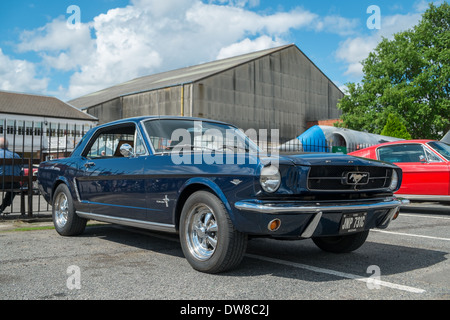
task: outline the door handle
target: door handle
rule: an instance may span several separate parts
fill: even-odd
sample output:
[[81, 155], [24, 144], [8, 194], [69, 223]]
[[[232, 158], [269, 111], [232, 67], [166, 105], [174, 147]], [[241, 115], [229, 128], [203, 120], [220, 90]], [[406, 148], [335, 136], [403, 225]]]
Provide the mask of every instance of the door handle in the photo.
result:
[[86, 162], [84, 165], [86, 169], [90, 169], [88, 168], [95, 166], [95, 163], [93, 162]]

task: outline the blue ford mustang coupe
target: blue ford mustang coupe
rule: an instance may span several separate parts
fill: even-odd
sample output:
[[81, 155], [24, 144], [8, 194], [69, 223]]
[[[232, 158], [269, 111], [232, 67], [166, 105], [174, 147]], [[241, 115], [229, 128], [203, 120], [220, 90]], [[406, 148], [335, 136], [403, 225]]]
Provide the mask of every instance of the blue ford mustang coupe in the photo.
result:
[[284, 239], [312, 239], [321, 250], [333, 252], [349, 252], [357, 249], [364, 243], [371, 228], [386, 228], [397, 216], [404, 201], [394, 197], [393, 193], [400, 188], [402, 172], [396, 165], [338, 154], [318, 153], [270, 156], [262, 154], [255, 143], [234, 126], [219, 121], [191, 118], [166, 116], [123, 119], [91, 129], [77, 146], [70, 157], [41, 163], [38, 173], [39, 187], [47, 202], [51, 204], [56, 231], [65, 237], [82, 234], [89, 219], [179, 234], [183, 253], [194, 269], [209, 273], [223, 272], [237, 266], [244, 256], [248, 238], [262, 236]]

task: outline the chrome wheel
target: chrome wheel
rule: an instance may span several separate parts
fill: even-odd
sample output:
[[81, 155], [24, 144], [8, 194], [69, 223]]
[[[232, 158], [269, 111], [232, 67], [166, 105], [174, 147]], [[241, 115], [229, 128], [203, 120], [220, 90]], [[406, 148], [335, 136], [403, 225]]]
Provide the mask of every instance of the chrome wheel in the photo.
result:
[[217, 247], [218, 235], [218, 227], [213, 210], [205, 204], [197, 204], [191, 208], [187, 216], [187, 225], [186, 240], [190, 253], [197, 259], [202, 261], [207, 260], [213, 255]]
[[62, 192], [57, 195], [57, 196], [54, 203], [55, 208], [54, 209], [55, 216], [55, 220], [54, 220], [58, 227], [63, 228], [66, 224], [68, 220], [69, 208], [67, 196], [63, 193]]
[[247, 235], [236, 230], [226, 209], [223, 202], [215, 195], [208, 191], [204, 190], [200, 190], [191, 194], [184, 204], [180, 217], [179, 233], [180, 237], [180, 242], [184, 255], [192, 267], [196, 270], [212, 274], [226, 271], [235, 267], [241, 262], [246, 250], [247, 242]]
[[85, 229], [87, 219], [81, 218], [77, 215], [75, 209], [70, 191], [67, 185], [61, 183], [56, 189], [54, 193], [52, 205], [52, 216], [55, 229], [60, 235], [67, 236], [73, 236], [81, 234]]

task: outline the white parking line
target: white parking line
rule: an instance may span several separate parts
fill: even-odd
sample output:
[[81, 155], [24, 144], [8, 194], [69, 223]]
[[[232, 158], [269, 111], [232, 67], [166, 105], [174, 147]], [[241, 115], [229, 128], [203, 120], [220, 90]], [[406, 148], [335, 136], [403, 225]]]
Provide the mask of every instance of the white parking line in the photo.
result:
[[[421, 289], [408, 286], [401, 285], [389, 282], [378, 280], [380, 279], [370, 278], [364, 277], [348, 273], [341, 272], [329, 269], [322, 268], [289, 261], [272, 258], [256, 255], [251, 254], [247, 254], [244, 256], [251, 258], [274, 263], [285, 265], [293, 267], [307, 270], [331, 275], [339, 277], [351, 279], [372, 284], [386, 287], [419, 294], [426, 292], [426, 290]], [[154, 234], [148, 231], [145, 231], [145, 235], [151, 233], [151, 235], [157, 237], [176, 242], [179, 242], [178, 238], [172, 238], [168, 236], [162, 236], [158, 234]], [[139, 229], [134, 231], [139, 232]], [[119, 225], [118, 228], [122, 228]]]
[[411, 217], [415, 217], [429, 219], [435, 219], [450, 220], [450, 217], [434, 216], [429, 215], [411, 214], [400, 213], [400, 217], [407, 216]]
[[450, 238], [446, 238], [429, 236], [413, 234], [406, 233], [402, 233], [389, 231], [374, 229], [372, 229], [371, 232], [373, 231], [383, 233], [398, 235], [405, 236], [415, 237], [431, 239], [435, 240], [450, 241]]
[[425, 290], [417, 288], [411, 287], [383, 281], [377, 279], [364, 277], [348, 273], [341, 272], [329, 269], [321, 268], [303, 264], [289, 261], [272, 258], [256, 255], [250, 254], [246, 254], [246, 256], [252, 258], [269, 262], [280, 264], [311, 271], [321, 273], [327, 274], [339, 277], [346, 278], [382, 286], [400, 290], [409, 292], [414, 293], [424, 293]]

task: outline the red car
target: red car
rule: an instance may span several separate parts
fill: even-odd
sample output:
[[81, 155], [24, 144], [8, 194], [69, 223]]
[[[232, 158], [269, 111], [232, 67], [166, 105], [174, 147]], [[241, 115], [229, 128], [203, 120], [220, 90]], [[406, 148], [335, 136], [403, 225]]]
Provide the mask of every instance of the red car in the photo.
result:
[[350, 155], [378, 160], [393, 163], [402, 168], [403, 172], [403, 178], [401, 187], [395, 194], [413, 200], [421, 200], [450, 201], [450, 145], [440, 141], [430, 140], [403, 140], [401, 141], [389, 142], [373, 146], [353, 152], [349, 153]]

